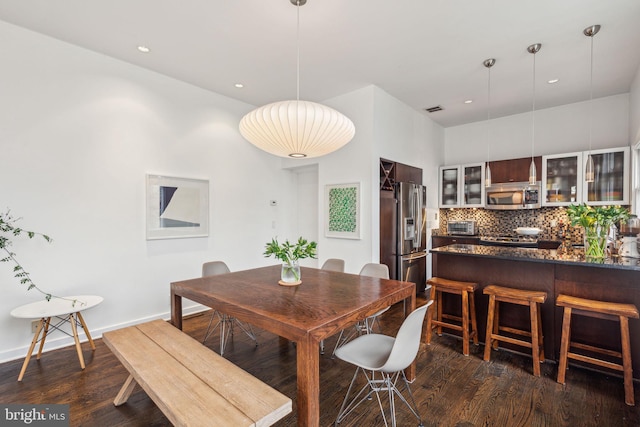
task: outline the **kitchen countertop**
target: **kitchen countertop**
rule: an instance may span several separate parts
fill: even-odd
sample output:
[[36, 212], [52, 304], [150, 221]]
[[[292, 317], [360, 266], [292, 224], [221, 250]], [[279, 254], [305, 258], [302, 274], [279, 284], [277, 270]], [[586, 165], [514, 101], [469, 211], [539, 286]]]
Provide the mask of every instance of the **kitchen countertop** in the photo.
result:
[[608, 258], [600, 262], [594, 262], [585, 260], [583, 248], [572, 247], [565, 251], [557, 250], [530, 248], [521, 248], [498, 246], [470, 245], [469, 244], [455, 244], [431, 249], [430, 253], [455, 254], [465, 256], [487, 257], [514, 260], [523, 260], [535, 262], [539, 262], [597, 267], [640, 271], [640, 259], [620, 257]]

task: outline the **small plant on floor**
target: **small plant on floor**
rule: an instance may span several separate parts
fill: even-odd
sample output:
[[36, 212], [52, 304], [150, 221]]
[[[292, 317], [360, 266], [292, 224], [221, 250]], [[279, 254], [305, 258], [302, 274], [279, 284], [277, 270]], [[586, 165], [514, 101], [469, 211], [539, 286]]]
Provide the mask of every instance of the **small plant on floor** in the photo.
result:
[[14, 277], [18, 279], [22, 285], [27, 285], [27, 290], [34, 289], [43, 294], [48, 301], [52, 298], [52, 294], [46, 292], [39, 288], [32, 280], [29, 274], [16, 259], [16, 254], [9, 249], [13, 242], [13, 238], [25, 235], [30, 239], [36, 236], [40, 236], [48, 242], [52, 242], [52, 239], [47, 235], [32, 231], [24, 230], [15, 224], [22, 218], [17, 218], [13, 217], [9, 209], [5, 212], [0, 214], [0, 250], [4, 251], [5, 255], [0, 262], [8, 262], [13, 264]]
[[294, 275], [296, 282], [300, 280], [299, 272], [297, 265], [299, 259], [310, 258], [316, 258], [317, 243], [312, 241], [308, 241], [300, 236], [298, 240], [294, 245], [287, 240], [281, 244], [278, 242], [277, 238], [273, 238], [271, 242], [266, 244], [266, 249], [264, 253], [264, 257], [274, 256], [285, 264], [285, 270], [292, 273]]

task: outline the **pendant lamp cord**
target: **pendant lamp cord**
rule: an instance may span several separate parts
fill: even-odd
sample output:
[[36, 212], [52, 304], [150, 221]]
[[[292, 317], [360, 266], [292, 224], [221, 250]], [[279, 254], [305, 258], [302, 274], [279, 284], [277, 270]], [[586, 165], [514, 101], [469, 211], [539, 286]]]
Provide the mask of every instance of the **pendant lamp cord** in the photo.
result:
[[297, 37], [296, 41], [297, 47], [297, 78], [296, 97], [296, 101], [299, 101], [299, 97], [300, 75], [300, 20], [300, 16], [299, 12], [300, 8], [300, 1], [298, 0], [297, 3]]
[[488, 80], [487, 113], [487, 163], [490, 159], [490, 114], [491, 100], [490, 96], [491, 92], [491, 67], [488, 67]]
[[533, 55], [533, 89], [532, 112], [532, 160], [533, 162], [534, 155], [535, 133], [535, 107], [536, 79], [536, 52]]
[[592, 134], [593, 108], [592, 104], [593, 94], [593, 41], [594, 35], [591, 35], [591, 49], [590, 56], [591, 54], [590, 65], [590, 91], [589, 114], [589, 156], [591, 155], [592, 143]]

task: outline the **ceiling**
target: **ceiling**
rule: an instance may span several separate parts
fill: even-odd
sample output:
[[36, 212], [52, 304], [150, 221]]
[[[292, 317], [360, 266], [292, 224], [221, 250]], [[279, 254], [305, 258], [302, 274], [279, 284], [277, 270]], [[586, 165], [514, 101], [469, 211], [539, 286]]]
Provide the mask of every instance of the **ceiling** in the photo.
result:
[[[536, 110], [590, 99], [590, 39], [582, 34], [584, 28], [599, 23], [603, 28], [594, 38], [593, 98], [628, 92], [640, 64], [640, 0], [310, 0], [298, 10], [289, 0], [120, 0], [98, 1], [74, 0], [0, 0], [0, 19], [257, 106], [296, 97], [297, 15], [299, 11], [300, 99], [319, 102], [373, 84], [445, 127], [483, 120], [525, 112], [533, 108], [533, 56], [525, 50], [531, 43], [543, 44], [535, 59], [536, 67], [535, 104]], [[487, 109], [488, 73], [482, 62], [489, 57], [497, 60], [491, 71], [491, 109]], [[425, 108], [441, 105], [444, 110], [427, 114]], [[136, 46], [147, 45], [152, 51], [143, 55]], [[559, 79], [558, 83], [548, 84], [549, 79]]]

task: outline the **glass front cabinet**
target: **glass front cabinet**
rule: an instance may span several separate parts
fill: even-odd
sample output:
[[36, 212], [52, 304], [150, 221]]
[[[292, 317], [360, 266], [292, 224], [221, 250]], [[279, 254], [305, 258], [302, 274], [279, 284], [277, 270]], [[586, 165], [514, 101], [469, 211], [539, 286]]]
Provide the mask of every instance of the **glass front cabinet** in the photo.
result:
[[484, 173], [485, 167], [484, 163], [471, 164], [440, 167], [439, 184], [439, 206], [442, 208], [465, 207], [483, 207], [485, 194], [484, 177]]
[[460, 207], [461, 204], [460, 199], [460, 166], [446, 166], [440, 167], [439, 182], [439, 204], [441, 208], [454, 207]]
[[580, 152], [555, 155], [542, 156], [542, 206], [565, 206], [575, 203], [579, 203], [582, 198], [582, 191], [584, 171], [582, 158], [583, 154]]
[[[630, 151], [629, 147], [623, 147], [619, 148], [611, 149], [592, 150], [591, 154], [593, 158], [595, 175], [594, 182], [584, 184], [583, 189], [583, 201], [589, 205], [629, 204], [630, 169], [629, 165]], [[584, 152], [582, 170], [586, 168], [587, 159], [589, 152]]]

